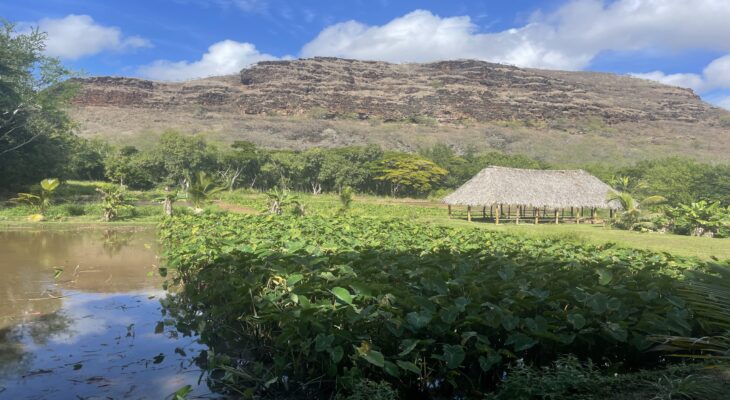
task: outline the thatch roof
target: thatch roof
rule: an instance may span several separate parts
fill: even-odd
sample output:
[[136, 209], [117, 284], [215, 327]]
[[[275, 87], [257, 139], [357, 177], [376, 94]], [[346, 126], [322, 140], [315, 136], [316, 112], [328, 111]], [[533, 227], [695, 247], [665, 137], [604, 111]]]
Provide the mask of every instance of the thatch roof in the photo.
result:
[[582, 170], [539, 170], [498, 167], [486, 167], [454, 192], [443, 199], [444, 203], [454, 205], [487, 206], [502, 204], [507, 205], [520, 205], [534, 207], [545, 207], [552, 209], [577, 207], [612, 209], [622, 209], [618, 201], [608, 201], [609, 194], [615, 190], [594, 176]]

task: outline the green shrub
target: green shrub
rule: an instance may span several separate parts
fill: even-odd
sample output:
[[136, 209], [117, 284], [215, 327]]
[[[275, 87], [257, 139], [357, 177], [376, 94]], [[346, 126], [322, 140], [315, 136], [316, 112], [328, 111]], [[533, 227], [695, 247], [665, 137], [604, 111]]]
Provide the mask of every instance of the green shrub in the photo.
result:
[[519, 358], [528, 364], [549, 365], [563, 353], [630, 366], [651, 365], [659, 356], [646, 351], [652, 344], [645, 339], [649, 334], [694, 335], [707, 334], [692, 319], [682, 300], [674, 294], [683, 270], [706, 267], [694, 261], [645, 251], [594, 246], [548, 239], [530, 239], [475, 229], [455, 229], [380, 218], [253, 216], [219, 214], [214, 216], [180, 216], [165, 221], [160, 229], [168, 264], [178, 270], [174, 282], [183, 283], [180, 295], [172, 298], [167, 308], [182, 321], [180, 329], [198, 330], [213, 350], [237, 349], [232, 355], [256, 359], [261, 383], [286, 374], [294, 384], [315, 380], [319, 384], [341, 376], [357, 376], [392, 383], [397, 389], [461, 393], [481, 381], [480, 390], [491, 386], [510, 363]]

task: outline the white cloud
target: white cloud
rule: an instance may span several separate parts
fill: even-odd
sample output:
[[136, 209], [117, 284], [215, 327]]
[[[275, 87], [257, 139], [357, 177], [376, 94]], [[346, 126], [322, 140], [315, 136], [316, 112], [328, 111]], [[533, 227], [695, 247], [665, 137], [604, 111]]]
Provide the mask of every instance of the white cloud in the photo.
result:
[[703, 91], [706, 83], [701, 75], [692, 73], [684, 73], [666, 74], [661, 71], [653, 71], [646, 73], [633, 73], [629, 75], [639, 78], [659, 82], [664, 84], [692, 89], [699, 92]]
[[442, 18], [424, 10], [418, 10], [397, 18], [382, 26], [368, 26], [356, 21], [350, 21], [333, 25], [325, 29], [313, 40], [305, 45], [301, 52], [302, 57], [327, 56], [397, 62], [424, 62], [449, 59], [479, 59], [523, 66], [562, 69], [576, 69], [584, 67], [591, 59], [580, 54], [569, 54], [557, 51], [541, 43], [547, 38], [554, 35], [554, 31], [548, 27], [537, 24], [496, 33], [477, 33], [476, 27], [468, 16]]
[[159, 60], [149, 65], [139, 68], [139, 73], [147, 78], [159, 80], [177, 81], [210, 76], [232, 74], [256, 62], [278, 59], [272, 55], [259, 52], [253, 44], [237, 42], [232, 40], [224, 40], [211, 45], [200, 60], [192, 62]]
[[649, 48], [672, 51], [694, 48], [717, 50], [730, 52], [730, 23], [730, 1], [716, 0], [620, 0], [609, 2], [598, 0], [573, 0], [550, 14], [535, 13], [525, 26], [492, 33], [482, 33], [468, 16], [441, 17], [424, 10], [418, 10], [379, 26], [369, 26], [356, 21], [339, 23], [326, 28], [302, 49], [301, 56], [308, 57], [317, 55], [402, 62], [421, 62], [448, 59], [469, 58], [513, 64], [518, 66], [576, 70], [586, 68], [597, 55], [604, 51], [635, 51]]
[[640, 78], [657, 81], [665, 84], [689, 88], [701, 93], [719, 89], [730, 89], [730, 54], [729, 54], [714, 60], [703, 69], [702, 75], [693, 73], [684, 73], [666, 74], [661, 71], [655, 71], [647, 73], [634, 73], [630, 75]]
[[35, 24], [42, 31], [47, 32], [46, 53], [51, 56], [72, 60], [106, 51], [122, 51], [135, 48], [151, 47], [151, 43], [147, 39], [137, 36], [124, 37], [119, 29], [115, 27], [104, 26], [97, 23], [88, 15], [70, 15], [59, 19], [43, 18]]
[[715, 101], [713, 103], [718, 106], [725, 109], [730, 110], [730, 96], [726, 96]]

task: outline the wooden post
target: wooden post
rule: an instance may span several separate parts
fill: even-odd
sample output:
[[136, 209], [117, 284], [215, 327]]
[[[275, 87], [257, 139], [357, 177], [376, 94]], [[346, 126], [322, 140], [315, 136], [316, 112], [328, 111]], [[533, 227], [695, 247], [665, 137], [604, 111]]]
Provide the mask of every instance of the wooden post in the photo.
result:
[[506, 217], [506, 218], [508, 222], [511, 218], [511, 205], [508, 205], [508, 209]]
[[502, 206], [500, 203], [497, 207], [497, 211], [495, 215], [496, 215], [495, 224], [498, 225], [500, 224], [500, 218], [502, 210]]
[[452, 208], [450, 204], [448, 206], [448, 218], [451, 219], [452, 217]]
[[522, 206], [518, 206], [517, 210], [516, 221], [515, 221], [518, 226], [520, 222], [520, 218], [522, 211]]
[[470, 223], [472, 220], [471, 206], [467, 206], [467, 219]]
[[486, 206], [483, 206], [483, 211], [482, 209], [483, 215], [483, 220], [486, 221], [487, 219], [486, 210]]
[[559, 210], [557, 209], [555, 209], [555, 224], [559, 224]]
[[494, 205], [490, 205], [490, 218], [491, 220], [494, 216], [494, 210], [493, 212]]
[[534, 221], [535, 225], [539, 224], [540, 211], [539, 208], [536, 208], [535, 210], [535, 214]]
[[582, 220], [583, 212], [583, 207], [580, 207], [578, 215], [576, 219], [576, 224], [580, 224], [581, 218]]
[[596, 216], [597, 218], [596, 212], [596, 208], [592, 208], [591, 211], [591, 224], [595, 224], [596, 222]]

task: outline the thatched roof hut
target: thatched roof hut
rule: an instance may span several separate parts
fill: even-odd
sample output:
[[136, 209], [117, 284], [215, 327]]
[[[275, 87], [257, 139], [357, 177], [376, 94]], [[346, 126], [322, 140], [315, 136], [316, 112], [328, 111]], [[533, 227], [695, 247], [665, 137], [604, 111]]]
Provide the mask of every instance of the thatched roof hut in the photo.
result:
[[451, 205], [476, 206], [509, 205], [554, 209], [584, 208], [620, 210], [622, 205], [616, 201], [608, 201], [609, 194], [614, 191], [611, 187], [592, 175], [582, 170], [540, 170], [497, 167], [493, 166], [485, 168], [455, 191], [443, 199], [444, 203]]

